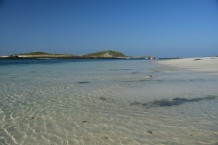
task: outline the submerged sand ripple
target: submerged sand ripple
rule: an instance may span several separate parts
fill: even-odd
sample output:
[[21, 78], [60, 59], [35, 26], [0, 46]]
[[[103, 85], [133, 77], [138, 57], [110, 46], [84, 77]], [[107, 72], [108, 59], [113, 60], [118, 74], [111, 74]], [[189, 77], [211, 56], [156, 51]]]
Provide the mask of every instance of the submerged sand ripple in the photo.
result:
[[[14, 71], [10, 71], [9, 76], [0, 76], [0, 82], [1, 86], [0, 91], [0, 144], [5, 145], [64, 145], [72, 144], [79, 145], [119, 145], [123, 144], [128, 145], [137, 145], [141, 144], [156, 145], [204, 145], [208, 144], [213, 145], [217, 144], [218, 132], [218, 114], [217, 109], [218, 103], [217, 94], [218, 96], [217, 86], [218, 82], [217, 77], [200, 73], [178, 70], [178, 68], [165, 67], [153, 64], [150, 65], [143, 61], [121, 61], [115, 62], [95, 62], [91, 69], [90, 62], [86, 64], [89, 69], [82, 67], [77, 68], [73, 63], [54, 65], [39, 65], [38, 70], [36, 66], [27, 66], [19, 67]], [[145, 74], [154, 76], [148, 79], [144, 79]], [[143, 103], [151, 107], [147, 109], [143, 108]], [[133, 102], [139, 102], [139, 105], [129, 105]], [[36, 70], [35, 74], [27, 73], [32, 70]], [[17, 76], [16, 78], [10, 79], [10, 75]], [[122, 68], [117, 70], [113, 70], [114, 67]], [[133, 70], [140, 73], [132, 74]], [[182, 98], [174, 98], [178, 96], [182, 96]], [[7, 69], [13, 70], [17, 67]], [[212, 94], [215, 96], [207, 97]], [[50, 70], [54, 71], [47, 73]]]

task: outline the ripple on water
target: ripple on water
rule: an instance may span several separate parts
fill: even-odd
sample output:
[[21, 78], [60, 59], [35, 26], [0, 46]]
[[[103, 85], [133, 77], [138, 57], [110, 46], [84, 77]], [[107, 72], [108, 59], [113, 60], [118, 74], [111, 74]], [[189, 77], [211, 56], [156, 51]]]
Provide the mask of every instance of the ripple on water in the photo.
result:
[[[162, 74], [160, 69], [155, 72], [147, 71], [143, 61], [138, 69], [136, 64], [128, 64], [123, 68], [134, 67], [129, 69], [118, 69], [112, 67], [118, 65], [113, 63], [111, 69], [102, 69], [99, 72], [99, 67], [93, 69], [89, 67], [90, 70], [85, 73], [81, 73], [70, 63], [66, 67], [58, 65], [63, 68], [56, 71], [57, 65], [40, 66], [39, 72], [31, 72], [32, 68], [26, 72], [34, 74], [24, 73], [28, 66], [23, 67], [22, 75], [11, 74], [18, 77], [13, 78], [13, 82], [8, 82], [1, 84], [0, 93], [1, 97], [0, 104], [0, 144], [8, 145], [20, 144], [18, 145], [35, 144], [45, 145], [52, 144], [62, 145], [73, 144], [78, 145], [109, 144], [118, 145], [123, 144], [136, 145], [140, 144], [159, 145], [163, 144], [182, 145], [217, 144], [218, 130], [217, 126], [218, 118], [217, 108], [218, 104], [216, 97], [218, 93], [212, 87], [201, 90], [205, 85], [217, 84], [216, 79], [211, 82], [212, 78], [203, 77], [200, 81], [201, 76], [195, 77], [188, 79], [180, 73], [178, 77], [170, 71], [166, 71]], [[191, 90], [183, 89], [184, 86], [197, 89], [200, 93], [204, 91], [208, 94], [215, 94], [215, 96], [207, 96], [203, 94], [198, 98], [191, 96], [198, 96]], [[182, 93], [175, 95], [171, 93], [180, 87]], [[145, 78], [144, 74], [152, 75], [153, 77]], [[48, 74], [48, 70], [54, 70]], [[206, 92], [211, 89], [214, 92]], [[166, 99], [162, 101], [164, 94]], [[175, 96], [182, 96], [176, 99]], [[156, 81], [161, 79], [161, 83]], [[126, 84], [131, 82], [131, 86]], [[145, 106], [150, 106], [146, 110]], [[170, 96], [167, 100], [166, 96]]]

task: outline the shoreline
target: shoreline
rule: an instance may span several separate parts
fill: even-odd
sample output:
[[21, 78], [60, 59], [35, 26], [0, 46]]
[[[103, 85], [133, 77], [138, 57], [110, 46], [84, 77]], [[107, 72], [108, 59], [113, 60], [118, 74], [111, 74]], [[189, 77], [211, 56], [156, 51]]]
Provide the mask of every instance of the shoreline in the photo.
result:
[[158, 64], [160, 64], [175, 67], [181, 69], [185, 69], [193, 71], [203, 72], [208, 73], [212, 73], [218, 75], [218, 57], [199, 57], [195, 58], [185, 58], [181, 59], [165, 60], [157, 61]]

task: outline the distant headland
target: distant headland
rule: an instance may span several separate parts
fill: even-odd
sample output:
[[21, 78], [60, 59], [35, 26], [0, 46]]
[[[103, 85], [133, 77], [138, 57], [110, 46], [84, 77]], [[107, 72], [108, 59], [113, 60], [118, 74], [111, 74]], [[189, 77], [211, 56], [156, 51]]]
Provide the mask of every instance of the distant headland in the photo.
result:
[[18, 54], [15, 54], [7, 56], [0, 56], [0, 59], [156, 59], [156, 57], [152, 56], [143, 56], [139, 57], [127, 56], [123, 53], [118, 51], [108, 50], [104, 51], [101, 51], [93, 53], [81, 55], [67, 54], [55, 54], [44, 52], [34, 52]]

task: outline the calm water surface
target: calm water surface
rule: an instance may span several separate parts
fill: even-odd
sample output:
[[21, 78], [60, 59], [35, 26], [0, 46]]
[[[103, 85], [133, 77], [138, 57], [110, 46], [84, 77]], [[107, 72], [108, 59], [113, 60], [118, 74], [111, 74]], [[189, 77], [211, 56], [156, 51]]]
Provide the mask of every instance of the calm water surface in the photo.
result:
[[9, 60], [0, 60], [0, 144], [5, 145], [123, 145], [210, 145], [218, 145], [218, 77], [210, 74], [195, 72], [159, 65], [155, 61], [135, 60]]

